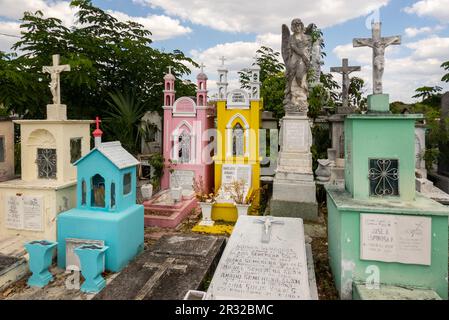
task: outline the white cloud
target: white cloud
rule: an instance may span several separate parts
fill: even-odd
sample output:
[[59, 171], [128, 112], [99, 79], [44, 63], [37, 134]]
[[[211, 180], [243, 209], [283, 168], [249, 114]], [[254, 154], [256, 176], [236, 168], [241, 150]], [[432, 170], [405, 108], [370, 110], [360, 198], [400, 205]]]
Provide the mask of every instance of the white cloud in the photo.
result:
[[55, 1], [33, 0], [0, 0], [0, 8], [3, 8], [0, 12], [0, 17], [17, 20], [23, 17], [23, 13], [26, 11], [34, 12], [40, 10], [48, 17], [54, 17], [62, 20], [65, 26], [69, 26], [73, 25], [75, 18], [74, 19], [75, 9], [70, 7], [70, 1]]
[[411, 14], [415, 14], [421, 17], [424, 16], [428, 16], [433, 17], [445, 23], [449, 20], [449, 0], [423, 0], [417, 2], [411, 6], [404, 8], [404, 12]]
[[404, 32], [406, 37], [411, 38], [417, 37], [418, 35], [427, 34], [428, 34], [440, 31], [444, 29], [444, 27], [440, 25], [433, 27], [426, 27], [418, 28], [412, 27], [406, 28]]
[[19, 40], [17, 37], [20, 36], [20, 24], [17, 22], [0, 22], [0, 51], [9, 52], [11, 51], [11, 46]]
[[321, 28], [332, 26], [368, 14], [384, 5], [388, 4], [390, 0], [372, 0], [358, 1], [336, 0], [298, 0], [294, 1], [288, 0], [267, 1], [253, 0], [248, 0], [243, 3], [241, 0], [214, 1], [206, 0], [132, 0], [136, 3], [145, 4], [154, 7], [162, 8], [168, 15], [174, 15], [199, 25], [207, 26], [221, 31], [236, 32], [253, 32], [259, 34], [271, 32], [279, 32], [282, 24], [289, 24], [293, 18], [300, 17], [306, 23], [315, 23]]
[[[442, 38], [434, 36], [429, 38], [414, 42], [403, 44], [412, 51], [409, 55], [401, 57], [397, 55], [399, 49], [387, 48], [386, 53], [386, 64], [384, 76], [384, 92], [389, 93], [392, 101], [398, 100], [406, 102], [413, 102], [412, 97], [416, 88], [426, 85], [431, 86], [439, 85], [446, 88], [449, 87], [440, 81], [444, 71], [440, 66], [443, 62], [447, 60], [447, 52], [449, 52], [449, 38]], [[357, 64], [362, 64], [362, 70], [357, 76], [363, 78], [367, 84], [368, 92], [372, 92], [372, 65], [371, 61], [372, 57], [372, 51], [368, 48], [353, 48], [351, 43], [344, 45], [338, 46], [332, 51], [340, 58], [349, 58], [352, 65]]]
[[188, 34], [192, 32], [190, 28], [182, 26], [179, 20], [173, 19], [167, 16], [161, 15], [149, 15], [145, 17], [133, 17], [121, 12], [108, 10], [108, 13], [116, 18], [121, 21], [131, 21], [136, 22], [142, 25], [147, 29], [152, 32], [152, 39], [156, 41], [160, 40], [164, 40], [179, 36]]

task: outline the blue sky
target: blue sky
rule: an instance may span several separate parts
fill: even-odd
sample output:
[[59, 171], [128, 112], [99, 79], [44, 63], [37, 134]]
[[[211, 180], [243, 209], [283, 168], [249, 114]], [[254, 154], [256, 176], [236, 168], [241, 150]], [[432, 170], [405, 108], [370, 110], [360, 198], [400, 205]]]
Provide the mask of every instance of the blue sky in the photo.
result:
[[[219, 56], [224, 55], [228, 58], [227, 64], [231, 72], [231, 85], [238, 86], [237, 71], [251, 64], [255, 52], [260, 45], [268, 45], [279, 51], [280, 46], [280, 30], [282, 22], [289, 25], [293, 18], [299, 17], [306, 23], [314, 22], [323, 30], [327, 56], [323, 71], [328, 72], [330, 66], [340, 65], [341, 58], [349, 58], [352, 65], [362, 65], [362, 72], [353, 74], [364, 78], [367, 82], [366, 94], [370, 94], [371, 62], [371, 51], [367, 48], [352, 48], [351, 42], [354, 37], [369, 37], [371, 32], [366, 26], [370, 16], [380, 17], [383, 24], [383, 36], [402, 35], [402, 45], [388, 48], [384, 88], [394, 100], [412, 101], [411, 97], [415, 88], [424, 85], [439, 85], [449, 90], [449, 87], [439, 81], [445, 72], [439, 67], [443, 61], [449, 60], [449, 0], [372, 0], [358, 1], [336, 0], [288, 0], [266, 1], [248, 0], [244, 2], [239, 0], [216, 1], [204, 0], [93, 0], [94, 4], [110, 12], [118, 18], [125, 20], [131, 19], [141, 23], [153, 32], [154, 46], [167, 51], [179, 49], [199, 62], [204, 62], [210, 79], [211, 95], [215, 87], [216, 69], [219, 64]], [[58, 0], [0, 0], [0, 33], [18, 34], [17, 20], [24, 10], [32, 10], [42, 9], [45, 13], [61, 18], [68, 25], [73, 23], [73, 12], [68, 5], [68, 1]], [[15, 39], [0, 35], [0, 50], [5, 50]], [[193, 70], [193, 76], [199, 71]]]

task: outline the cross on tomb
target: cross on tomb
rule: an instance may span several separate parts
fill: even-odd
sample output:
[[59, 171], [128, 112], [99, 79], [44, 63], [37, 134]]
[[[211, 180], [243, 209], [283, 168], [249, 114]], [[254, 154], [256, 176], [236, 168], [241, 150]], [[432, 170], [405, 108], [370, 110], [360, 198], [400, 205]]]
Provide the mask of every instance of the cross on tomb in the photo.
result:
[[381, 36], [381, 22], [376, 22], [372, 24], [372, 38], [357, 38], [353, 40], [353, 47], [369, 47], [373, 49], [373, 94], [383, 94], [383, 86], [382, 81], [385, 65], [385, 50], [388, 46], [393, 45], [401, 45], [401, 36], [385, 37]]
[[157, 269], [155, 273], [151, 277], [140, 290], [136, 295], [135, 300], [143, 300], [153, 289], [160, 279], [166, 272], [171, 270], [178, 271], [185, 273], [187, 269], [188, 265], [181, 265], [175, 264], [177, 259], [173, 258], [167, 258], [165, 262], [161, 264], [155, 263], [145, 263], [143, 266], [144, 268]]
[[168, 66], [169, 72], [169, 74], [172, 74], [172, 70], [173, 66]]
[[262, 224], [263, 229], [262, 234], [262, 243], [269, 243], [271, 238], [272, 226], [275, 225], [284, 225], [284, 222], [280, 221], [275, 221], [272, 217], [268, 217], [264, 219], [259, 219], [255, 221], [255, 223]]
[[224, 66], [226, 60], [227, 60], [223, 55], [220, 59], [221, 63], [222, 61], [222, 66]]
[[207, 67], [203, 64], [205, 63], [201, 63], [200, 67], [201, 69], [201, 73], [204, 73], [204, 68]]
[[348, 59], [344, 58], [346, 59], [342, 59], [342, 67], [331, 67], [330, 71], [333, 72], [342, 74], [342, 104], [343, 110], [347, 110], [349, 107], [349, 94], [350, 80], [349, 76], [352, 72], [361, 71], [361, 67], [359, 66], [349, 66], [348, 61]]
[[51, 81], [49, 86], [53, 97], [53, 104], [57, 105], [61, 105], [61, 98], [60, 77], [60, 73], [66, 71], [71, 71], [70, 65], [59, 65], [60, 61], [60, 56], [61, 55], [57, 54], [52, 56], [53, 66], [43, 66], [43, 72], [51, 74]]

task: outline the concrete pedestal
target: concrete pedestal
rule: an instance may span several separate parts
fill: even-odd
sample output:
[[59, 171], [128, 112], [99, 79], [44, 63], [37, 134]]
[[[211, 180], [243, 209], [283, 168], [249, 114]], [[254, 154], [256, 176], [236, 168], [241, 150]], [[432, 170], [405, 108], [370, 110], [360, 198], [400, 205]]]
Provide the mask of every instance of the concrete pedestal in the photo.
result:
[[273, 197], [271, 201], [271, 215], [281, 217], [296, 217], [316, 221], [318, 218], [318, 206], [316, 198], [316, 187], [312, 170], [312, 156], [310, 149], [312, 142], [312, 136], [310, 122], [306, 116], [298, 114], [289, 114], [282, 119], [281, 128], [281, 151], [279, 155], [276, 173], [273, 184]]

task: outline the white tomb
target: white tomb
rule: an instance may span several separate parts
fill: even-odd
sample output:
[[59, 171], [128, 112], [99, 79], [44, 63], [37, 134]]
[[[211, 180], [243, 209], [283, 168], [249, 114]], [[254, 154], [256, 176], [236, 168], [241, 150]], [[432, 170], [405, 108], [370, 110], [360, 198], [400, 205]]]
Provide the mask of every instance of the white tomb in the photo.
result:
[[245, 216], [240, 216], [216, 270], [206, 295], [206, 300], [308, 300], [317, 299], [316, 292], [316, 284], [309, 280], [309, 274], [303, 223], [303, 219], [293, 218], [284, 218]]

